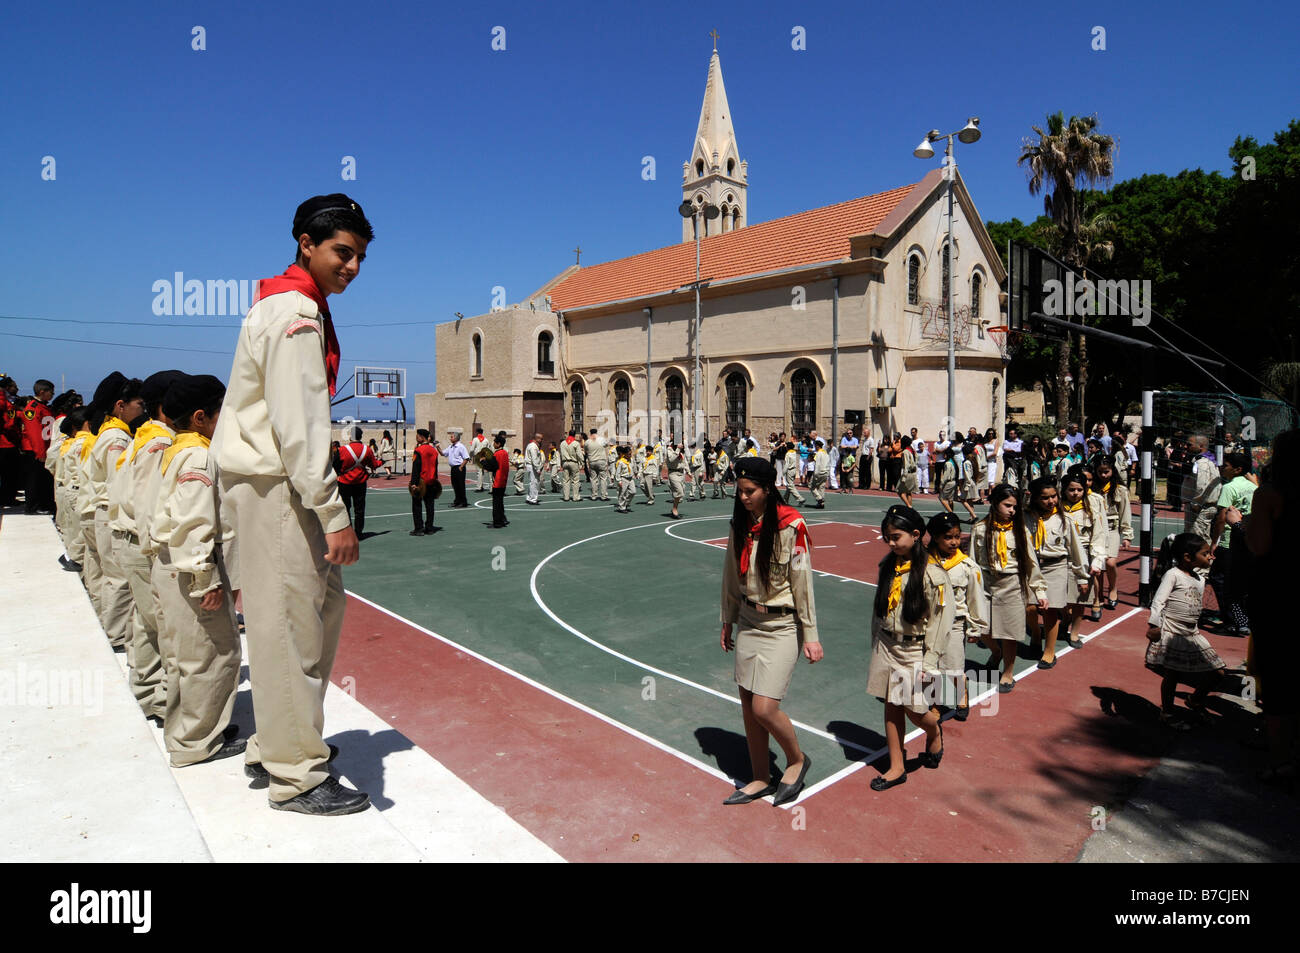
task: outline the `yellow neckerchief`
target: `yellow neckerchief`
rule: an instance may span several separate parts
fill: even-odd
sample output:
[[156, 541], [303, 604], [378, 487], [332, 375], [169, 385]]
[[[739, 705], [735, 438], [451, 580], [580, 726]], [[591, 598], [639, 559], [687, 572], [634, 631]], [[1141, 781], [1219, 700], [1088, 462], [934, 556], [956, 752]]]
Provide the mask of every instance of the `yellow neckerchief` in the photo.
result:
[[85, 437], [85, 441], [82, 445], [79, 456], [81, 462], [83, 463], [87, 460], [98, 437], [98, 434], [92, 431], [87, 431]]
[[888, 596], [887, 611], [891, 612], [900, 604], [902, 596], [902, 578], [911, 571], [911, 560], [902, 562], [897, 562], [895, 566], [894, 575]]
[[151, 419], [144, 424], [137, 430], [129, 453], [120, 454], [116, 463], [116, 469], [121, 469], [124, 462], [132, 462], [139, 449], [155, 437], [169, 435], [169, 430], [159, 423]]
[[177, 435], [172, 445], [165, 451], [162, 460], [162, 470], [165, 475], [171, 461], [181, 450], [192, 447], [202, 447], [206, 448], [210, 446], [210, 439], [196, 432], [188, 431]]
[[719, 466], [724, 467], [729, 463], [729, 459], [725, 452], [726, 451], [719, 451], [716, 457], [715, 463]]
[[1110, 491], [1111, 487], [1111, 482], [1109, 481], [1103, 485], [1098, 492], [1098, 495], [1105, 497]]
[[60, 457], [68, 454], [77, 440], [85, 436], [86, 431], [80, 431], [65, 439], [61, 445], [60, 443], [59, 452]]
[[1062, 507], [1063, 511], [1067, 513], [1080, 512], [1084, 507], [1084, 502], [1082, 498], [1080, 500], [1072, 504], [1067, 504]]
[[747, 452], [749, 456], [757, 456], [758, 452], [756, 448], [751, 444]]
[[[1033, 542], [1036, 550], [1040, 550], [1044, 544], [1046, 535], [1045, 518], [1040, 515], [1037, 518], [1037, 525], [1035, 531]], [[1045, 517], [1049, 519], [1052, 515], [1056, 515], [1056, 508], [1050, 513]]]
[[1007, 534], [1013, 526], [1012, 522], [1002, 523], [994, 521], [992, 525], [997, 534], [995, 545], [995, 550], [1000, 566], [999, 568], [1005, 569], [1009, 561], [1009, 555], [1006, 540]]
[[946, 571], [950, 570], [969, 557], [959, 547], [953, 555], [946, 560], [942, 560], [936, 555], [931, 555], [929, 561], [935, 565], [939, 565]]
[[120, 430], [130, 435], [129, 428], [126, 423], [114, 416], [110, 415], [103, 422], [98, 432], [92, 433], [83, 446], [81, 453], [81, 460], [85, 462], [98, 438], [111, 430]]

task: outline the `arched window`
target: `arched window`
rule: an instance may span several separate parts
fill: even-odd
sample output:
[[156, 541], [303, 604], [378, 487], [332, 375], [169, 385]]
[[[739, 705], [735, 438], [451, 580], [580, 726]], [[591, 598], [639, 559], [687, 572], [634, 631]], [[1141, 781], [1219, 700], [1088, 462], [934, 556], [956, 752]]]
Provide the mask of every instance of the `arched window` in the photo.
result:
[[735, 167], [735, 161], [733, 157], [732, 159], [728, 159], [727, 168], [727, 175], [730, 177], [734, 177]]
[[721, 208], [720, 231], [725, 232], [729, 230], [730, 222], [730, 210], [727, 205], [724, 204]]
[[946, 243], [943, 248], [942, 259], [942, 274], [941, 297], [944, 301], [946, 307], [948, 304], [947, 297], [949, 293], [950, 260], [949, 247]]
[[553, 375], [555, 371], [554, 362], [552, 358], [552, 345], [553, 339], [550, 332], [544, 331], [539, 334], [537, 342], [537, 374], [545, 376]]
[[571, 429], [578, 432], [582, 432], [584, 425], [583, 421], [584, 415], [584, 393], [581, 381], [575, 381], [571, 384], [570, 391], [572, 422]]
[[797, 437], [805, 436], [816, 428], [816, 405], [817, 395], [816, 380], [812, 372], [806, 368], [798, 368], [791, 376], [790, 382], [791, 392], [791, 432]]
[[908, 295], [907, 300], [909, 305], [919, 305], [920, 255], [912, 254], [908, 260]]
[[702, 159], [697, 159], [695, 165], [695, 169], [697, 177], [702, 177], [704, 173], [704, 163]]
[[471, 376], [476, 377], [481, 377], [483, 372], [483, 344], [481, 334], [475, 333], [472, 340], [472, 365]]
[[728, 375], [725, 381], [726, 397], [726, 427], [741, 430], [746, 428], [748, 387], [744, 375], [736, 371]]
[[977, 321], [981, 316], [981, 302], [982, 280], [980, 273], [974, 273], [971, 279], [971, 296], [970, 313], [972, 321]]
[[739, 210], [738, 207], [732, 209], [732, 223], [731, 227], [733, 231], [739, 227]]
[[666, 407], [668, 418], [668, 429], [670, 442], [678, 443], [683, 439], [683, 405], [684, 383], [681, 377], [675, 374], [665, 380]]
[[624, 438], [629, 434], [628, 419], [630, 396], [630, 388], [626, 379], [620, 378], [615, 381], [614, 388], [614, 395], [617, 435]]

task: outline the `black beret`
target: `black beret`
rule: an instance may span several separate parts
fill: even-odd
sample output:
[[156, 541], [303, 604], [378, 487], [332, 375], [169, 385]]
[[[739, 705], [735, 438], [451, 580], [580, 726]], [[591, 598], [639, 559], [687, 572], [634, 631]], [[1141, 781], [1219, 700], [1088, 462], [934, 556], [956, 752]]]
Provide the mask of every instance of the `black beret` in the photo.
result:
[[152, 408], [163, 400], [167, 391], [175, 381], [186, 376], [184, 372], [177, 370], [168, 370], [158, 372], [146, 378], [141, 387], [140, 394], [147, 408]]
[[926, 526], [924, 518], [914, 509], [901, 504], [896, 504], [889, 507], [884, 516], [884, 520], [893, 519], [903, 523], [909, 531], [925, 532]]
[[115, 371], [101, 381], [95, 390], [91, 406], [107, 411], [111, 411], [128, 379], [122, 373]]
[[775, 467], [768, 459], [761, 457], [742, 456], [735, 461], [734, 466], [735, 474], [737, 479], [746, 478], [763, 485], [774, 485], [776, 478]]
[[954, 528], [961, 528], [962, 520], [954, 513], [943, 511], [932, 516], [927, 525], [926, 529], [931, 538], [945, 535]]
[[332, 193], [332, 194], [312, 197], [299, 205], [295, 213], [292, 228], [294, 240], [307, 231], [310, 222], [317, 216], [328, 211], [341, 210], [353, 212], [364, 218], [364, 213], [359, 205], [344, 193]]
[[225, 387], [219, 379], [211, 375], [184, 375], [172, 382], [163, 399], [162, 409], [165, 415], [174, 422], [183, 422], [197, 410], [209, 408], [219, 404], [224, 397]]

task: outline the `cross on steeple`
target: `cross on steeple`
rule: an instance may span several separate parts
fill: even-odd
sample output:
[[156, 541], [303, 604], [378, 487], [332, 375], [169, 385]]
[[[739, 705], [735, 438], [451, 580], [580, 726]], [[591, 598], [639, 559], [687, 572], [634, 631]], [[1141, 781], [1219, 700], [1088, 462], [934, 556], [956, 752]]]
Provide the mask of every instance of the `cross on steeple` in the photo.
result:
[[576, 265], [580, 265], [580, 258], [581, 250], [580, 245], [574, 249], [575, 255], [576, 253], [577, 258], [575, 262]]
[[717, 40], [720, 35], [715, 29], [710, 31], [709, 35], [713, 38], [713, 51], [717, 53]]

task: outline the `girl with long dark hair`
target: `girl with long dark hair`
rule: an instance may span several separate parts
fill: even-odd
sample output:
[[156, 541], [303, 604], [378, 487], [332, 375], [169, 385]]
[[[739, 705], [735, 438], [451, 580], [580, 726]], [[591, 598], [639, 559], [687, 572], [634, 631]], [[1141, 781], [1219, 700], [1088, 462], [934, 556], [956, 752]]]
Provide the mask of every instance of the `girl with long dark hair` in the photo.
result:
[[1073, 522], [1059, 510], [1057, 485], [1051, 477], [1040, 477], [1029, 485], [1026, 528], [1046, 584], [1048, 608], [1040, 611], [1035, 605], [1028, 608], [1028, 620], [1034, 635], [1031, 641], [1035, 648], [1041, 647], [1040, 669], [1054, 668], [1056, 661], [1055, 649], [1061, 620], [1066, 614], [1068, 605], [1088, 588], [1090, 579], [1088, 563]]
[[965, 645], [976, 641], [988, 631], [988, 609], [982, 575], [972, 559], [961, 548], [963, 522], [951, 511], [932, 516], [927, 525], [929, 540], [928, 550], [931, 563], [939, 565], [949, 576], [954, 618], [939, 664], [941, 674], [956, 679], [959, 690], [954, 708], [956, 720], [966, 721], [969, 714], [969, 684], [965, 673], [966, 663]]
[[[725, 653], [735, 649], [735, 678], [739, 690], [753, 779], [725, 800], [724, 804], [744, 804], [772, 794], [776, 806], [795, 800], [803, 788], [812, 760], [801, 749], [789, 718], [780, 708], [801, 651], [811, 664], [824, 657], [816, 626], [810, 553], [811, 543], [806, 525], [797, 510], [779, 503], [774, 468], [767, 459], [746, 456], [736, 460], [736, 497], [723, 572], [721, 606], [721, 644]], [[787, 768], [779, 780], [769, 778], [769, 737], [773, 735], [787, 758]]]
[[955, 612], [947, 572], [930, 561], [922, 539], [926, 525], [920, 514], [907, 506], [891, 505], [880, 526], [890, 552], [881, 563], [872, 619], [872, 654], [866, 691], [885, 702], [885, 725], [890, 764], [887, 772], [871, 781], [872, 790], [882, 791], [906, 781], [904, 738], [904, 716], [926, 732], [926, 742], [920, 759], [923, 767], [938, 768], [944, 751], [940, 720], [930, 687], [940, 672], [940, 657], [946, 648]]
[[1026, 628], [1027, 603], [1034, 602], [1042, 610], [1047, 609], [1047, 588], [1023, 522], [1019, 517], [1018, 489], [1004, 483], [994, 487], [990, 494], [989, 514], [973, 528], [971, 539], [972, 553], [985, 578], [991, 606], [991, 663], [1002, 667], [998, 690], [1002, 694], [1014, 689], [1014, 669], [1017, 643], [1028, 643]]

